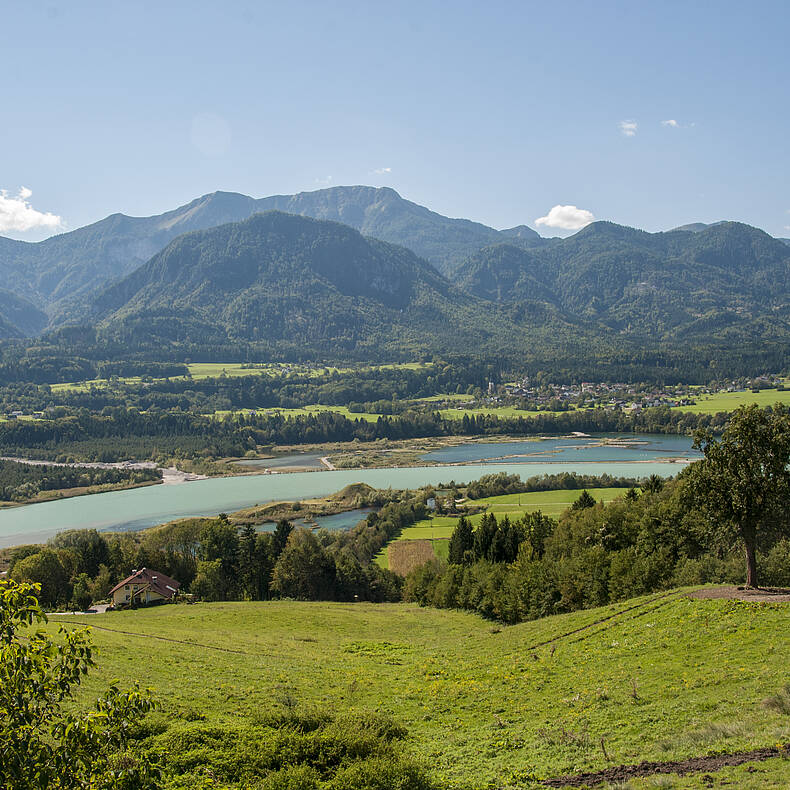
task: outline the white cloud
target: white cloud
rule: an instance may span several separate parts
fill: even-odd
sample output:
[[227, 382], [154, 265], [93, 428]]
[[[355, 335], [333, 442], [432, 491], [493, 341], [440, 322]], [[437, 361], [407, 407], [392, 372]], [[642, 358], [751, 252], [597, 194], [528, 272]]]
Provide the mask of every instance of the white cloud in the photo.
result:
[[392, 172], [392, 167], [384, 167], [376, 169], [371, 172], [376, 175], [386, 175]]
[[0, 232], [24, 232], [36, 229], [56, 229], [62, 227], [63, 223], [62, 218], [51, 213], [38, 211], [31, 206], [29, 199], [32, 195], [32, 190], [22, 186], [16, 196], [9, 196], [7, 190], [0, 190]]
[[631, 120], [624, 120], [619, 123], [619, 127], [621, 131], [624, 135], [628, 137], [632, 137], [636, 135], [638, 128], [638, 122]]
[[333, 177], [330, 175], [325, 176], [327, 177], [321, 178], [316, 178], [315, 183], [319, 185], [328, 186], [333, 181]]
[[671, 119], [661, 121], [661, 124], [666, 127], [675, 128], [679, 128], [680, 124], [675, 120]]
[[570, 230], [578, 230], [595, 221], [594, 215], [589, 211], [584, 209], [580, 209], [572, 205], [556, 205], [550, 210], [546, 216], [540, 217], [535, 220], [535, 225]]

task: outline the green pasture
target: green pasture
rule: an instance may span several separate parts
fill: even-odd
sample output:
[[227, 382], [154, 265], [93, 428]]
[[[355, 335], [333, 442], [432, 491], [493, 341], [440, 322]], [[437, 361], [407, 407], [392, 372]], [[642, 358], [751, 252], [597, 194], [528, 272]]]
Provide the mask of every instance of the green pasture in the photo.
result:
[[[469, 501], [474, 505], [488, 505], [487, 512], [493, 512], [499, 519], [507, 515], [511, 520], [519, 518], [525, 514], [539, 510], [546, 515], [556, 517], [575, 502], [582, 492], [578, 490], [555, 490], [551, 491], [504, 495]], [[459, 518], [446, 516], [434, 516], [403, 530], [399, 538], [403, 540], [414, 539], [430, 539], [449, 538]], [[592, 488], [587, 491], [598, 501], [608, 502], [625, 494], [626, 488]], [[484, 516], [482, 512], [468, 517], [470, 522], [476, 527]]]
[[189, 363], [187, 366], [191, 377], [196, 380], [208, 378], [229, 377], [242, 377], [254, 375], [279, 376], [284, 375], [293, 375], [318, 377], [327, 373], [345, 373], [352, 372], [353, 368], [343, 368], [331, 366], [318, 366], [299, 364], [293, 364], [285, 366], [278, 364], [256, 364], [253, 368], [241, 363]]
[[[787, 656], [790, 649], [790, 609], [785, 605], [689, 599], [678, 591], [508, 627], [485, 621], [472, 614], [400, 604], [269, 602], [227, 603], [168, 606], [103, 615], [53, 618], [48, 628], [54, 635], [59, 625], [92, 625], [99, 666], [84, 682], [77, 703], [91, 704], [104, 685], [117, 678], [122, 689], [136, 682], [151, 688], [162, 706], [149, 730], [155, 740], [169, 727], [242, 725], [269, 710], [293, 706], [380, 711], [392, 714], [409, 728], [408, 747], [428, 764], [446, 788], [537, 788], [539, 779], [621, 764], [677, 759], [770, 746], [790, 740], [790, 716], [782, 707], [764, 704], [787, 683]], [[658, 784], [654, 778], [626, 786], [692, 788], [727, 785], [743, 789], [790, 786], [790, 761], [778, 759], [717, 773], [712, 780], [693, 775]]]
[[52, 392], [86, 392], [92, 389], [107, 389], [114, 386], [131, 385], [138, 384], [142, 381], [142, 377], [120, 377], [113, 379], [95, 379], [81, 382], [57, 383], [50, 385]]
[[[528, 513], [539, 510], [546, 515], [556, 517], [571, 505], [581, 494], [581, 490], [553, 490], [542, 492], [534, 492], [496, 496], [470, 501], [472, 505], [487, 505], [487, 512], [493, 512], [499, 520], [506, 515], [513, 521]], [[396, 540], [432, 540], [436, 556], [447, 559], [447, 542], [458, 523], [458, 517], [444, 516], [436, 516], [422, 520], [403, 530]], [[589, 492], [596, 500], [608, 502], [625, 494], [626, 488], [590, 488]], [[376, 556], [375, 561], [383, 568], [388, 568], [387, 553], [387, 545]], [[467, 517], [472, 525], [476, 528], [483, 516], [482, 512]]]
[[[222, 377], [242, 377], [258, 375], [276, 376], [291, 375], [318, 377], [328, 374], [337, 373], [341, 374], [374, 370], [402, 369], [407, 370], [419, 370], [431, 367], [433, 363], [414, 362], [410, 363], [397, 363], [377, 365], [366, 365], [359, 368], [297, 364], [285, 366], [276, 363], [264, 364], [248, 367], [243, 363], [217, 362], [199, 363], [186, 363], [191, 379], [197, 380]], [[75, 382], [51, 384], [52, 392], [87, 391], [92, 387], [106, 388], [112, 385], [139, 384], [143, 378], [136, 376], [131, 377], [117, 377], [112, 380], [98, 379]], [[455, 398], [454, 394], [443, 399]]]
[[189, 363], [187, 366], [192, 379], [214, 378], [224, 375], [228, 377], [237, 377], [253, 375], [294, 375], [318, 377], [326, 374], [339, 373], [352, 373], [357, 371], [399, 369], [417, 370], [430, 367], [432, 363], [417, 363], [397, 363], [377, 365], [367, 365], [359, 368], [300, 364], [291, 364], [286, 367], [277, 363], [265, 364], [257, 364], [253, 367], [248, 367], [241, 363]]
[[504, 418], [533, 417], [539, 415], [556, 415], [563, 412], [551, 411], [524, 410], [511, 406], [504, 406], [500, 407], [491, 407], [469, 408], [455, 407], [440, 410], [441, 416], [446, 419], [456, 419], [461, 420], [466, 414], [470, 417], [477, 416], [494, 416], [500, 418]]
[[[555, 490], [514, 494], [509, 494], [473, 500], [470, 504], [481, 504], [488, 505], [490, 511], [497, 512], [501, 509], [512, 510], [513, 506], [529, 512], [539, 509], [545, 514], [552, 515], [557, 515], [575, 502], [581, 494], [581, 490], [572, 490], [560, 489]], [[625, 495], [627, 489], [620, 487], [606, 487], [602, 488], [591, 488], [587, 490], [596, 500], [607, 502]]]
[[765, 389], [755, 393], [751, 391], [735, 392], [721, 392], [709, 395], [703, 395], [695, 396], [696, 404], [691, 406], [678, 406], [673, 408], [684, 412], [714, 414], [720, 412], [732, 412], [741, 406], [755, 404], [761, 407], [771, 406], [778, 402], [790, 406], [790, 390], [782, 391], [775, 389]]
[[438, 402], [451, 401], [464, 402], [473, 400], [471, 396], [466, 394], [452, 393], [446, 393], [420, 398], [415, 400], [416, 403], [424, 403], [428, 404]]
[[351, 412], [344, 406], [333, 406], [313, 404], [304, 407], [296, 408], [282, 408], [278, 407], [255, 409], [245, 409], [236, 411], [226, 410], [219, 410], [211, 414], [205, 415], [220, 418], [241, 414], [251, 411], [261, 415], [270, 415], [279, 414], [285, 417], [316, 415], [323, 412], [333, 412], [341, 415], [351, 420], [359, 419], [375, 423], [381, 415], [375, 414]]
[[280, 408], [262, 409], [258, 412], [264, 414], [274, 414], [278, 413], [284, 416], [306, 416], [311, 414], [315, 415], [324, 412], [333, 412], [341, 415], [351, 420], [359, 419], [370, 422], [376, 422], [381, 415], [377, 414], [357, 412], [350, 412], [346, 406], [331, 406], [316, 404], [303, 407], [290, 409]]

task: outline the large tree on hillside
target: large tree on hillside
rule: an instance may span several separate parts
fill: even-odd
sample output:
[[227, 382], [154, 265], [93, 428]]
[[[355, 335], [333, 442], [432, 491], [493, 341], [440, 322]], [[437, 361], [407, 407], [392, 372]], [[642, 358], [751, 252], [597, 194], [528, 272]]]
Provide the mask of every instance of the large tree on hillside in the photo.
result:
[[742, 539], [745, 548], [747, 569], [746, 587], [755, 587], [759, 584], [756, 554], [758, 536], [771, 529], [788, 531], [790, 494], [790, 412], [780, 405], [766, 411], [754, 405], [742, 407], [733, 414], [719, 442], [708, 432], [697, 433], [694, 447], [703, 451], [704, 459], [691, 465], [684, 475], [685, 489], [694, 505], [708, 516], [716, 533], [727, 539]]

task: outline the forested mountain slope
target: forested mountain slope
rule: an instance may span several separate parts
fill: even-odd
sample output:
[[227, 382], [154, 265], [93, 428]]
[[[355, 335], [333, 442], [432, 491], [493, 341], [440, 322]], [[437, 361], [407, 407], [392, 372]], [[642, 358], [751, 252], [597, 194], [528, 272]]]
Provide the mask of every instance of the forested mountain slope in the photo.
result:
[[129, 274], [183, 233], [245, 219], [256, 213], [277, 209], [315, 218], [340, 221], [368, 235], [405, 246], [442, 269], [467, 257], [482, 246], [508, 238], [518, 245], [541, 243], [545, 240], [525, 225], [503, 233], [470, 220], [450, 219], [402, 198], [393, 189], [353, 186], [258, 199], [235, 193], [217, 192], [203, 196], [170, 212], [150, 217], [132, 217], [114, 214], [96, 223], [33, 244], [0, 237], [0, 280], [5, 288], [29, 300], [49, 313], [59, 325], [75, 317], [72, 303], [74, 299]]
[[596, 222], [570, 237], [539, 248], [525, 250], [506, 245], [496, 245], [479, 251], [453, 272], [457, 283], [479, 297], [516, 305], [525, 299], [544, 298], [560, 311], [622, 333], [669, 338], [732, 339], [733, 335], [769, 339], [787, 335], [790, 323], [790, 250], [784, 243], [751, 226], [730, 222], [716, 224], [698, 231], [676, 231], [652, 234], [605, 222]]
[[[376, 357], [385, 349], [413, 349], [415, 353], [438, 349], [497, 349], [523, 332], [500, 308], [462, 292], [409, 250], [366, 237], [346, 225], [272, 211], [242, 221], [183, 235], [122, 281], [111, 286], [87, 303], [83, 314], [99, 324], [100, 336], [135, 348], [170, 342], [213, 344], [236, 340], [267, 343], [297, 355], [317, 351], [333, 355], [366, 349]], [[542, 308], [518, 323], [538, 327], [538, 332], [572, 330]]]
[[4, 289], [0, 288], [0, 337], [15, 338], [29, 337], [39, 334], [48, 323], [48, 317], [32, 303], [21, 297]]

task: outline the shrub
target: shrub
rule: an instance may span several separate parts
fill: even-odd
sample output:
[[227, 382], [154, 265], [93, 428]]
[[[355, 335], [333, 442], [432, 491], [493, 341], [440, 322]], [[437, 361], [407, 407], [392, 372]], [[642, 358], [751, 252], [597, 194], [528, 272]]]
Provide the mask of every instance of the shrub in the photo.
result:
[[402, 759], [375, 758], [355, 763], [341, 769], [329, 784], [329, 790], [435, 790], [437, 786], [418, 763]]
[[769, 552], [763, 563], [763, 570], [762, 571], [764, 583], [768, 585], [786, 587], [790, 586], [790, 539], [783, 539], [775, 544]]
[[638, 596], [668, 586], [672, 576], [673, 564], [668, 547], [662, 547], [650, 554], [644, 554], [638, 551], [636, 547], [630, 547], [612, 555], [610, 567], [609, 588], [610, 599], [614, 601]]
[[317, 790], [320, 786], [320, 775], [313, 767], [306, 765], [290, 765], [268, 776], [260, 785], [260, 790]]

